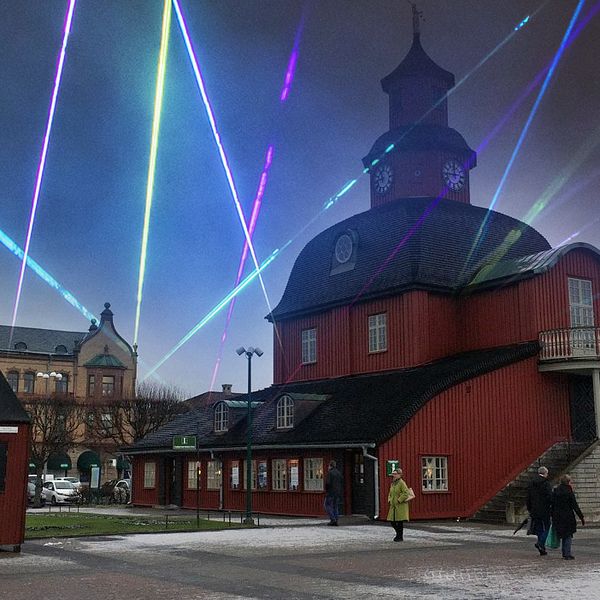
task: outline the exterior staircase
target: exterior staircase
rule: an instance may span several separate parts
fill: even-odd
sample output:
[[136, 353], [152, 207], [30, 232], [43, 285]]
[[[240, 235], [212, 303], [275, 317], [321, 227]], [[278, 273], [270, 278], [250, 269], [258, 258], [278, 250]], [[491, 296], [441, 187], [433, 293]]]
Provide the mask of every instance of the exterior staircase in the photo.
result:
[[549, 471], [549, 479], [553, 485], [558, 482], [558, 479], [577, 458], [590, 446], [591, 442], [572, 442], [566, 441], [557, 443], [552, 446], [490, 500], [473, 516], [471, 520], [495, 523], [518, 523], [527, 515], [526, 506], [527, 490], [530, 482], [540, 466], [546, 466]]

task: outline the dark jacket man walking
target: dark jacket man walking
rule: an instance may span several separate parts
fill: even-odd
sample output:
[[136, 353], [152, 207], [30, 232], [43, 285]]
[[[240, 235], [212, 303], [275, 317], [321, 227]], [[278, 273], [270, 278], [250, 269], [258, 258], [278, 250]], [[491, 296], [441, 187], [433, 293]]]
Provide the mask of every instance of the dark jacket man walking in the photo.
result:
[[538, 542], [534, 545], [542, 556], [547, 554], [545, 546], [546, 538], [550, 527], [552, 503], [552, 487], [548, 479], [548, 469], [542, 465], [538, 470], [537, 474], [529, 484], [527, 498], [527, 508], [532, 520], [533, 531], [537, 536]]
[[341, 501], [343, 492], [343, 479], [341, 474], [336, 465], [336, 461], [332, 460], [329, 464], [329, 468], [325, 483], [325, 488], [326, 494], [324, 506], [325, 510], [329, 516], [330, 521], [327, 525], [338, 526], [339, 509], [339, 505]]

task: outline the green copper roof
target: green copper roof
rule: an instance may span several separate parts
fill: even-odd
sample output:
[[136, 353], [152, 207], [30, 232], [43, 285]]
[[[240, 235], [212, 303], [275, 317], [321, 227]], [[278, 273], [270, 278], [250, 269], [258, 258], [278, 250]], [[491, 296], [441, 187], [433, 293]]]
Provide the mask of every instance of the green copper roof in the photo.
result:
[[83, 365], [89, 367], [112, 367], [125, 368], [125, 366], [119, 359], [112, 355], [108, 354], [99, 354]]

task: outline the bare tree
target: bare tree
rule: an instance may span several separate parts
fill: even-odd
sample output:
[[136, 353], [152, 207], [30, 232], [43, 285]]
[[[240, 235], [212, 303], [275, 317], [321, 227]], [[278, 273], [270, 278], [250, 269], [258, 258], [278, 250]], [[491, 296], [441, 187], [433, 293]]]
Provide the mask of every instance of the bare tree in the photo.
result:
[[93, 406], [88, 420], [96, 436], [101, 439], [113, 441], [117, 446], [126, 446], [136, 442], [170, 422], [178, 415], [190, 409], [183, 402], [183, 395], [177, 388], [153, 384], [143, 383], [137, 387], [135, 399], [117, 398]]
[[44, 466], [51, 454], [64, 452], [73, 447], [78, 436], [78, 432], [83, 420], [84, 412], [83, 407], [72, 398], [54, 397], [47, 397], [39, 399], [24, 400], [23, 405], [31, 418], [30, 458], [35, 465], [37, 478], [34, 505], [39, 507]]

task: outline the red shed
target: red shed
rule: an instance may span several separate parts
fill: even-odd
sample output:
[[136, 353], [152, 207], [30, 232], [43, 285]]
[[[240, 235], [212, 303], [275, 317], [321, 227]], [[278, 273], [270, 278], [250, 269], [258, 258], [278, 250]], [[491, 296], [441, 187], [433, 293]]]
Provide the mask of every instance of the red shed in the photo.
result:
[[2, 373], [0, 373], [0, 547], [12, 547], [12, 550], [18, 552], [24, 539], [27, 498], [26, 488], [27, 482], [29, 441], [30, 433], [30, 418], [21, 405]]

